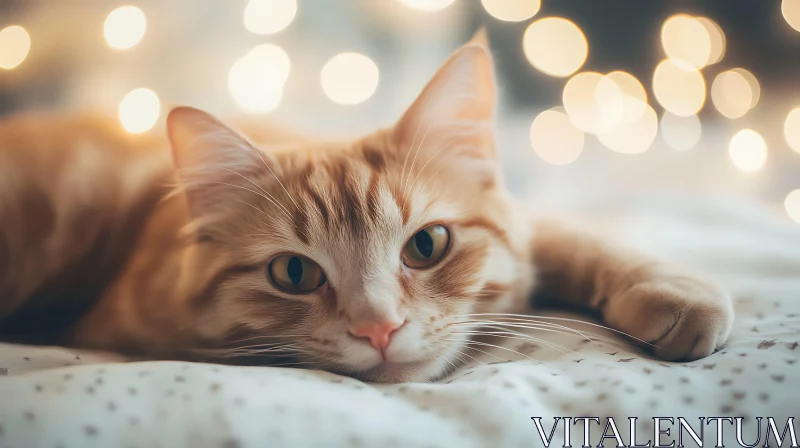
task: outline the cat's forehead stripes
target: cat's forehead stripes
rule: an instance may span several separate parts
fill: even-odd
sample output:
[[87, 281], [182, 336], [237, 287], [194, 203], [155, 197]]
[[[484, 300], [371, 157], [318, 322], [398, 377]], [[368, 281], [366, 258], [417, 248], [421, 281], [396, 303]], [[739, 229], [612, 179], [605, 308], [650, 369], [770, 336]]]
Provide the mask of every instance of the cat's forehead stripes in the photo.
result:
[[411, 203], [394, 178], [396, 174], [392, 171], [386, 156], [377, 147], [365, 146], [359, 149], [319, 155], [307, 158], [302, 167], [296, 160], [292, 161], [294, 171], [286, 171], [290, 193], [300, 205], [291, 209], [292, 227], [298, 239], [307, 245], [311, 244], [311, 232], [322, 232], [336, 234], [342, 233], [359, 240], [367, 237], [376, 228], [383, 228], [395, 217], [399, 217], [400, 224], [405, 225], [410, 221]]

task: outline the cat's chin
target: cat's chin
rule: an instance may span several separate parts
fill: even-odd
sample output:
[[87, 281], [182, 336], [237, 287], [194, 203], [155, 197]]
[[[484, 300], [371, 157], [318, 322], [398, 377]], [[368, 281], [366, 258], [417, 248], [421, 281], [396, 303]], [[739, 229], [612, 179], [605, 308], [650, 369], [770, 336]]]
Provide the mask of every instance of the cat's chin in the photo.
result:
[[452, 366], [452, 363], [447, 363], [444, 358], [398, 363], [385, 361], [369, 369], [358, 372], [352, 372], [347, 374], [363, 381], [385, 383], [417, 382], [432, 381], [436, 380], [445, 376], [449, 373], [448, 366]]

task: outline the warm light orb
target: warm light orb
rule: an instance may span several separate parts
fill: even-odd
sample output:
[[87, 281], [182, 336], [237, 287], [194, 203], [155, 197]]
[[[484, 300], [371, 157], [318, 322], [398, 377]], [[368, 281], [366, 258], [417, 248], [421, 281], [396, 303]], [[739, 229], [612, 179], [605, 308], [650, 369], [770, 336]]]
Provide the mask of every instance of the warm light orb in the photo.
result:
[[750, 129], [743, 129], [734, 135], [729, 144], [729, 154], [735, 166], [741, 170], [747, 172], [754, 172], [760, 170], [765, 164], [767, 156], [767, 146], [765, 141], [760, 134]]
[[578, 26], [571, 21], [560, 17], [550, 17], [536, 20], [528, 26], [523, 36], [523, 51], [529, 62], [537, 69], [550, 76], [565, 77], [572, 75], [583, 65], [588, 55], [588, 44], [584, 35]]
[[580, 155], [584, 146], [584, 133], [572, 124], [566, 114], [557, 109], [551, 109], [542, 112], [534, 119], [530, 129], [530, 141], [533, 149], [545, 162], [555, 165], [566, 165], [575, 161]]
[[265, 35], [278, 33], [288, 27], [296, 16], [298, 7], [297, 0], [250, 0], [247, 4], [244, 10], [244, 25], [247, 30], [255, 34]]
[[757, 104], [760, 98], [761, 89], [760, 84], [755, 76], [749, 71], [745, 69], [741, 68], [734, 68], [729, 71], [739, 75], [743, 77], [750, 87], [750, 91], [752, 92], [751, 98], [750, 109], [754, 108]]
[[116, 49], [121, 50], [130, 49], [139, 43], [142, 39], [146, 30], [146, 17], [142, 10], [134, 6], [122, 6], [112, 11], [107, 17], [104, 24], [104, 36], [109, 46]]
[[649, 105], [645, 105], [645, 110], [638, 119], [632, 122], [622, 122], [609, 130], [596, 134], [602, 144], [613, 151], [625, 154], [638, 154], [646, 151], [652, 144], [658, 132], [658, 119], [656, 113]]
[[445, 8], [451, 5], [456, 0], [398, 0], [403, 4], [411, 8], [422, 11], [437, 11]]
[[632, 122], [638, 120], [645, 111], [647, 104], [647, 94], [641, 82], [635, 77], [629, 73], [622, 71], [614, 71], [605, 76], [606, 78], [614, 82], [619, 88], [624, 96], [623, 101], [623, 111], [621, 121], [626, 122]]
[[797, 223], [800, 224], [800, 189], [796, 189], [788, 194], [784, 202], [785, 208], [790, 218]]
[[290, 58], [282, 48], [272, 44], [262, 44], [254, 48], [233, 65], [228, 74], [228, 87], [235, 101], [244, 111], [252, 113], [265, 113], [275, 110], [280, 104], [283, 88], [290, 72]]
[[541, 0], [481, 0], [484, 8], [490, 15], [502, 21], [517, 22], [529, 19], [535, 15], [539, 10], [541, 6]]
[[708, 62], [704, 65], [710, 65], [721, 61], [726, 53], [726, 37], [721, 27], [714, 21], [705, 17], [694, 17], [698, 22], [705, 27], [706, 30], [710, 39], [710, 52]]
[[660, 124], [661, 135], [666, 144], [673, 149], [683, 151], [694, 148], [700, 140], [702, 133], [702, 128], [700, 120], [697, 115], [692, 115], [685, 117], [675, 115], [669, 112], [665, 112], [661, 119]]
[[800, 0], [783, 0], [781, 6], [782, 15], [788, 24], [793, 28], [798, 31], [800, 31]]
[[379, 70], [376, 64], [368, 57], [359, 53], [342, 53], [333, 57], [323, 68], [321, 72], [321, 83], [324, 93], [334, 102], [345, 105], [354, 105], [365, 101], [373, 95], [378, 85], [379, 79]]
[[679, 59], [687, 62], [697, 69], [701, 68], [707, 64], [711, 58], [711, 38], [705, 26], [695, 18], [682, 14], [669, 17], [662, 27], [661, 34], [662, 46], [668, 58]]
[[737, 71], [730, 70], [721, 73], [717, 76], [712, 84], [711, 93], [711, 99], [716, 109], [727, 118], [734, 119], [741, 117], [746, 114], [754, 103], [754, 94], [751, 85], [745, 77]]
[[138, 88], [126, 94], [120, 102], [118, 110], [119, 118], [122, 125], [128, 132], [135, 133], [141, 133], [151, 129], [158, 120], [160, 113], [160, 102], [156, 93], [149, 89], [145, 88]]
[[653, 88], [656, 99], [665, 109], [679, 116], [688, 116], [697, 114], [704, 105], [706, 96], [706, 87], [704, 79], [701, 73], [688, 63], [679, 59], [668, 59], [661, 62], [656, 68], [653, 79]]
[[784, 136], [789, 146], [795, 151], [800, 152], [800, 106], [791, 111], [788, 114], [784, 124]]
[[22, 26], [9, 26], [0, 31], [0, 68], [8, 70], [14, 69], [22, 63], [27, 57], [30, 50], [31, 42], [29, 34]]
[[599, 73], [593, 72], [582, 72], [572, 77], [565, 85], [562, 96], [563, 105], [572, 123], [579, 129], [585, 132], [596, 133], [608, 131], [617, 125], [622, 120], [625, 104], [625, 95], [615, 82]]

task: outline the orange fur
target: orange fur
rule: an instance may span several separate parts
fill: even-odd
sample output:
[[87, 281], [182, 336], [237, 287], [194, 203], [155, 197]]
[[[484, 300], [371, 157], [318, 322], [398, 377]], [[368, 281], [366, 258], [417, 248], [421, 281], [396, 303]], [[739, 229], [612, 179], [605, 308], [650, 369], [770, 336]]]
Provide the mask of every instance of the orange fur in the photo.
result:
[[[651, 309], [671, 310], [679, 317], [661, 319], [684, 332], [671, 347], [682, 356], [705, 355], [709, 344], [693, 345], [702, 334], [714, 348], [726, 335], [729, 316], [726, 297], [701, 281], [691, 282], [643, 256], [580, 235], [564, 235], [559, 226], [542, 226], [540, 234], [502, 186], [492, 134], [495, 96], [494, 77], [485, 38], [479, 35], [450, 58], [397, 125], [349, 142], [319, 142], [258, 127], [246, 133], [258, 147], [204, 112], [188, 108], [175, 109], [168, 118], [168, 138], [162, 135], [128, 136], [107, 121], [78, 118], [15, 117], [0, 124], [0, 329], [11, 335], [27, 328], [41, 335], [45, 326], [61, 343], [168, 357], [228, 358], [258, 356], [262, 362], [286, 359], [375, 381], [421, 380], [442, 376], [467, 347], [468, 331], [477, 328], [471, 313], [520, 311], [534, 288], [538, 267], [543, 290], [570, 302], [607, 311], [606, 319], [638, 337], [664, 341], [671, 330], [644, 324]], [[326, 283], [307, 294], [291, 294], [274, 286], [267, 271], [271, 259], [289, 252], [314, 261], [325, 273]], [[432, 222], [448, 227], [451, 243], [441, 261], [421, 270], [404, 266], [401, 253], [408, 240]], [[403, 322], [386, 353], [374, 351], [362, 338], [352, 337], [352, 329], [382, 322]], [[685, 319], [685, 302], [700, 310], [701, 319]], [[41, 319], [65, 315], [62, 327]], [[651, 296], [667, 305], [638, 305]], [[706, 295], [700, 302], [690, 302], [697, 290]], [[710, 330], [698, 327], [711, 318]]]

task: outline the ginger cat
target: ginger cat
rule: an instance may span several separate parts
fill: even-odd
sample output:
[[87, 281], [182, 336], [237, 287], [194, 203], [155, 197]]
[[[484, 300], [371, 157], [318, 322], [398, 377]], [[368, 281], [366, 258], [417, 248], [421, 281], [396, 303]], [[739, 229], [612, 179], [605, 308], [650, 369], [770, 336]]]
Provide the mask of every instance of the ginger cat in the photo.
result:
[[494, 147], [493, 121], [496, 98], [492, 58], [484, 39], [477, 37], [454, 53], [395, 126], [349, 142], [315, 142], [260, 130], [259, 147], [206, 113], [182, 106], [167, 117], [168, 137], [124, 135], [113, 124], [85, 118], [13, 118], [0, 125], [0, 331], [12, 336], [28, 330], [53, 333], [57, 343], [167, 357], [201, 356], [217, 360], [230, 356], [258, 357], [258, 362], [292, 359], [303, 365], [382, 382], [431, 380], [443, 376], [453, 366], [485, 313], [520, 312], [533, 294], [560, 303], [597, 311], [610, 326], [655, 346], [655, 355], [670, 360], [691, 360], [709, 355], [726, 340], [734, 317], [729, 297], [716, 286], [657, 260], [554, 222], [533, 222], [504, 189]]

